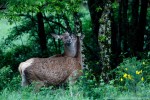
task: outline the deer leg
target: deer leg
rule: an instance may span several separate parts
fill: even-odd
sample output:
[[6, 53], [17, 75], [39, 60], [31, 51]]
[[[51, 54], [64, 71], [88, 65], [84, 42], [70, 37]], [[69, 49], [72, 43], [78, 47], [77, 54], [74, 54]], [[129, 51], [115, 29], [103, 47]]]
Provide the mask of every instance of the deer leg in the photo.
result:
[[76, 71], [73, 71], [70, 75], [68, 79], [70, 85], [71, 85], [75, 84], [78, 78], [82, 73], [78, 70], [74, 70]]
[[29, 85], [29, 83], [26, 78], [24, 73], [22, 73], [22, 81], [21, 86], [25, 86]]
[[79, 78], [80, 72], [79, 70], [76, 70], [72, 72], [67, 80], [68, 82], [69, 80], [68, 84], [69, 82], [69, 89], [71, 97], [73, 97], [73, 84], [75, 84], [77, 80], [78, 76]]
[[37, 82], [35, 85], [35, 92], [39, 92], [40, 88], [44, 86], [45, 86], [44, 82]]

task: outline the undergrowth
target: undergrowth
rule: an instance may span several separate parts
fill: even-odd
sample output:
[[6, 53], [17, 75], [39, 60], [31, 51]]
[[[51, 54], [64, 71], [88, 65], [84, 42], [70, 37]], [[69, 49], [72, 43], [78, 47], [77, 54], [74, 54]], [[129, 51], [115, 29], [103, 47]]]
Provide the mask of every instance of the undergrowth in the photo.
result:
[[119, 87], [116, 87], [110, 84], [103, 84], [103, 86], [96, 87], [91, 89], [92, 91], [92, 93], [90, 95], [86, 93], [91, 91], [89, 89], [85, 90], [81, 87], [76, 84], [70, 88], [66, 89], [62, 88], [55, 89], [49, 88], [42, 88], [39, 92], [35, 92], [33, 87], [31, 86], [23, 88], [21, 86], [17, 89], [15, 90], [11, 90], [11, 88], [6, 88], [0, 92], [0, 100], [43, 100], [41, 99], [48, 100], [96, 100], [109, 99], [113, 100], [118, 99], [148, 99], [150, 98], [149, 93], [150, 95], [150, 86], [149, 84], [141, 86], [139, 86], [139, 90], [135, 92], [127, 91], [120, 91]]
[[[35, 92], [34, 85], [35, 84], [25, 87], [21, 87], [21, 79], [20, 75], [17, 74], [12, 76], [12, 71], [9, 66], [2, 67], [0, 70], [0, 100], [51, 100], [101, 100], [105, 100], [112, 99], [110, 100], [123, 99], [139, 99], [146, 100], [150, 98], [149, 94], [150, 94], [149, 73], [145, 74], [147, 73], [145, 72], [149, 70], [149, 60], [145, 60], [139, 61], [134, 58], [130, 59], [125, 59], [114, 71], [116, 74], [116, 78], [112, 80], [111, 80], [107, 83], [106, 84], [102, 78], [101, 78], [99, 82], [95, 82], [97, 81], [93, 78], [93, 75], [89, 72], [85, 71], [83, 76], [79, 78], [79, 79], [76, 84], [72, 85], [73, 86], [60, 87], [56, 88], [51, 86], [49, 87], [45, 87], [41, 88], [39, 92]], [[134, 65], [134, 69], [132, 68]], [[141, 78], [144, 77], [144, 79]]]
[[[56, 89], [55, 89], [52, 87], [45, 87], [41, 88], [39, 92], [35, 92], [34, 90], [34, 86], [22, 87], [20, 85], [20, 81], [18, 84], [18, 77], [14, 77], [12, 81], [13, 83], [8, 86], [0, 92], [0, 100], [43, 100], [41, 99], [48, 100], [99, 100], [106, 99], [104, 100], [110, 99], [114, 99], [112, 100], [119, 99], [148, 99], [150, 98], [149, 93], [150, 95], [150, 84], [142, 84], [137, 86], [138, 88], [138, 90], [136, 92], [127, 90], [122, 90], [119, 86], [115, 86], [113, 81], [111, 81], [107, 84], [106, 84], [102, 81], [99, 85], [95, 86], [93, 85], [92, 81], [88, 84], [82, 84], [82, 82], [80, 81], [74, 85], [67, 88], [60, 87]], [[15, 82], [16, 80], [16, 84]]]

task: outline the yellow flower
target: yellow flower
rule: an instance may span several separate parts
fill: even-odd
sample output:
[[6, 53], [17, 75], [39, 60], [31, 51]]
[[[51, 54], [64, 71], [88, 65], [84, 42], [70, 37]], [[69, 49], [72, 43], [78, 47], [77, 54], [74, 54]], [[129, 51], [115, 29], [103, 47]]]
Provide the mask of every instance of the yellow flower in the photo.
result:
[[141, 73], [142, 73], [142, 70], [138, 71]]
[[131, 75], [128, 74], [128, 79], [132, 79]]
[[126, 72], [128, 69], [129, 68], [125, 68]]
[[127, 78], [128, 74], [125, 73], [123, 76], [125, 78]]
[[137, 76], [139, 74], [141, 73], [138, 71], [136, 71]]
[[144, 81], [144, 78], [142, 76], [141, 81]]
[[145, 65], [145, 62], [143, 62], [143, 65]]
[[142, 73], [142, 70], [138, 71], [136, 71], [136, 73], [137, 75]]
[[120, 80], [121, 81], [123, 81], [122, 77]]

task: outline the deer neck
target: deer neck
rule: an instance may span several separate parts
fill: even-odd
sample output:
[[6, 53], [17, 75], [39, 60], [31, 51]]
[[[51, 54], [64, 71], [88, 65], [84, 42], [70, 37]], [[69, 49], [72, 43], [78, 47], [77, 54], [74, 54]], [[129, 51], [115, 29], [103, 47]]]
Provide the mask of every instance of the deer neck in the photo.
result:
[[76, 57], [80, 64], [81, 64], [82, 68], [83, 68], [82, 53], [82, 44], [79, 36], [77, 36], [77, 50]]
[[65, 45], [64, 48], [64, 55], [67, 56], [71, 57], [75, 57], [77, 53], [77, 43], [75, 44], [73, 46], [73, 44], [69, 46]]

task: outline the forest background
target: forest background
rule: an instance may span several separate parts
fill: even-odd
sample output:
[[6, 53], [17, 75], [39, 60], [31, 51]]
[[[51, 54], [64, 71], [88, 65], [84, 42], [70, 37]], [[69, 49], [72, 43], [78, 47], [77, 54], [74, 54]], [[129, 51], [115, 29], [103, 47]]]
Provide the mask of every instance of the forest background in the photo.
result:
[[[0, 0], [0, 71], [0, 98], [8, 100], [14, 98], [14, 100], [27, 99], [33, 99], [37, 100], [41, 98], [45, 98], [48, 100], [51, 98], [56, 99], [62, 98], [66, 100], [74, 98], [75, 100], [82, 99], [120, 98], [150, 98], [148, 94], [150, 94], [150, 54], [150, 0], [36, 0], [38, 1], [30, 0]], [[67, 31], [70, 33], [76, 34], [80, 33], [86, 35], [83, 42], [84, 66], [84, 74], [73, 88], [64, 90], [63, 88], [56, 89], [50, 88], [44, 88], [38, 93], [34, 93], [31, 86], [25, 89], [20, 87], [21, 78], [18, 71], [18, 67], [21, 62], [33, 57], [49, 57], [63, 52], [63, 46], [61, 41], [53, 39], [50, 33], [61, 34]]]

